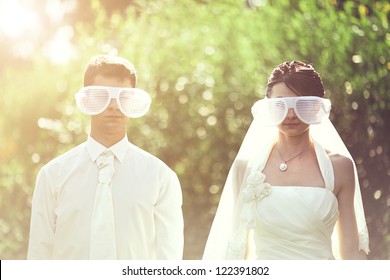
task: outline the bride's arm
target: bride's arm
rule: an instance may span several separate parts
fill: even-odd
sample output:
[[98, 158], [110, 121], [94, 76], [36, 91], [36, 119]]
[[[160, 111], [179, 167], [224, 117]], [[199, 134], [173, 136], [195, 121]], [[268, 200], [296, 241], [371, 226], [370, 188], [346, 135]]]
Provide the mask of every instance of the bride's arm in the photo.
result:
[[363, 251], [359, 250], [359, 238], [354, 207], [354, 200], [355, 184], [353, 163], [349, 158], [338, 155], [332, 155], [331, 158], [334, 169], [335, 179], [335, 194], [338, 200], [339, 218], [337, 225], [338, 229], [340, 244], [340, 254], [342, 259], [367, 259], [366, 255]]

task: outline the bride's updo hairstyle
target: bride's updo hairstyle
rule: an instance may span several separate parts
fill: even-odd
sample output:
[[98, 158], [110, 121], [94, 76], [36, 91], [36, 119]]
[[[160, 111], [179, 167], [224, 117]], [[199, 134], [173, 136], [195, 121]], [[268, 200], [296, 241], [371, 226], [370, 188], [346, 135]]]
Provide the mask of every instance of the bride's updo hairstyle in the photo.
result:
[[284, 83], [292, 91], [299, 96], [313, 96], [324, 97], [324, 88], [323, 84], [319, 75], [315, 70], [312, 65], [304, 63], [300, 61], [292, 61], [290, 62], [285, 62], [277, 66], [273, 71], [270, 76], [268, 80], [266, 91], [266, 95], [269, 99], [271, 97], [272, 89], [274, 85], [280, 83]]

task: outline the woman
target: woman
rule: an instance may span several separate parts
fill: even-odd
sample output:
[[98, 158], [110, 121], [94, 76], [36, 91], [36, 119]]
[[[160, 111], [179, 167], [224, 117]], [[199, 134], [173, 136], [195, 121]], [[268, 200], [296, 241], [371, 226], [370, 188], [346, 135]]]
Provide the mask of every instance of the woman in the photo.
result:
[[365, 259], [369, 251], [368, 244], [368, 235], [355, 165], [348, 151], [328, 118], [330, 110], [330, 101], [324, 98], [324, 88], [320, 77], [311, 65], [296, 61], [282, 63], [275, 68], [268, 81], [265, 99], [258, 101], [252, 108], [254, 119], [229, 173], [205, 249], [204, 259]]

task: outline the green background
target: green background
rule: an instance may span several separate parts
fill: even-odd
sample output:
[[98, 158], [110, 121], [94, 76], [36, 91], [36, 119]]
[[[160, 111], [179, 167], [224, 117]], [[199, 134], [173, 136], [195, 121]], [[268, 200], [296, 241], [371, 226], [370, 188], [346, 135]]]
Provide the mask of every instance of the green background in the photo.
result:
[[[25, 259], [28, 241], [31, 199], [38, 170], [51, 159], [85, 140], [88, 132], [89, 119], [78, 112], [73, 98], [76, 91], [81, 87], [85, 65], [91, 56], [100, 53], [116, 54], [127, 57], [134, 63], [138, 72], [138, 86], [151, 94], [153, 101], [150, 112], [144, 118], [129, 120], [128, 137], [132, 142], [162, 159], [178, 174], [182, 185], [184, 199], [185, 237], [185, 259], [200, 259], [228, 171], [252, 118], [250, 108], [255, 101], [263, 97], [267, 78], [274, 67], [283, 61], [300, 60], [312, 63], [322, 77], [326, 88], [326, 96], [331, 99], [333, 106], [331, 119], [356, 161], [370, 236], [371, 259], [390, 259], [390, 160], [389, 156], [390, 108], [390, 57], [389, 4], [385, 1], [339, 1], [335, 0], [309, 1], [233, 0], [213, 1], [209, 0], [93, 1], [58, 0], [14, 1], [0, 0], [0, 145], [0, 259]], [[6, 2], [19, 6], [15, 15], [6, 9]]]

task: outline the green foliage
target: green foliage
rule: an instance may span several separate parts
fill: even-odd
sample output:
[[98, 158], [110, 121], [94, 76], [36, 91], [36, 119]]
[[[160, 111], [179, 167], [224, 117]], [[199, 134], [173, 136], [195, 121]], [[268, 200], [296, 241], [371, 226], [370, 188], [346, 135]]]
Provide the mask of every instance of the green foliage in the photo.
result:
[[178, 173], [183, 188], [185, 223], [185, 259], [201, 259], [204, 246], [228, 170], [251, 121], [250, 106], [263, 95], [268, 75], [275, 66], [283, 61], [297, 59], [311, 62], [321, 74], [333, 105], [332, 119], [357, 162], [371, 239], [371, 259], [389, 259], [390, 252], [389, 136], [390, 102], [389, 98], [390, 40], [388, 21], [390, 6], [386, 2], [374, 1], [359, 4], [346, 0], [343, 6], [335, 6], [329, 1], [269, 1], [264, 5], [250, 10], [242, 1], [196, 1], [192, 0], [134, 1], [126, 10], [106, 12], [100, 1], [94, 0], [90, 13], [92, 21], [74, 23], [75, 36], [73, 41], [78, 57], [64, 65], [56, 66], [36, 52], [26, 64], [14, 66], [10, 63], [0, 73], [4, 101], [1, 105], [0, 134], [0, 255], [2, 259], [25, 259], [28, 237], [31, 197], [37, 172], [41, 166], [55, 156], [85, 140], [89, 119], [78, 113], [74, 105], [73, 94], [81, 84], [84, 66], [91, 55], [98, 53], [117, 53], [130, 59], [136, 66], [138, 73], [138, 87], [148, 90], [153, 99], [151, 111], [143, 118], [129, 121], [128, 138], [137, 145], [161, 158]]

